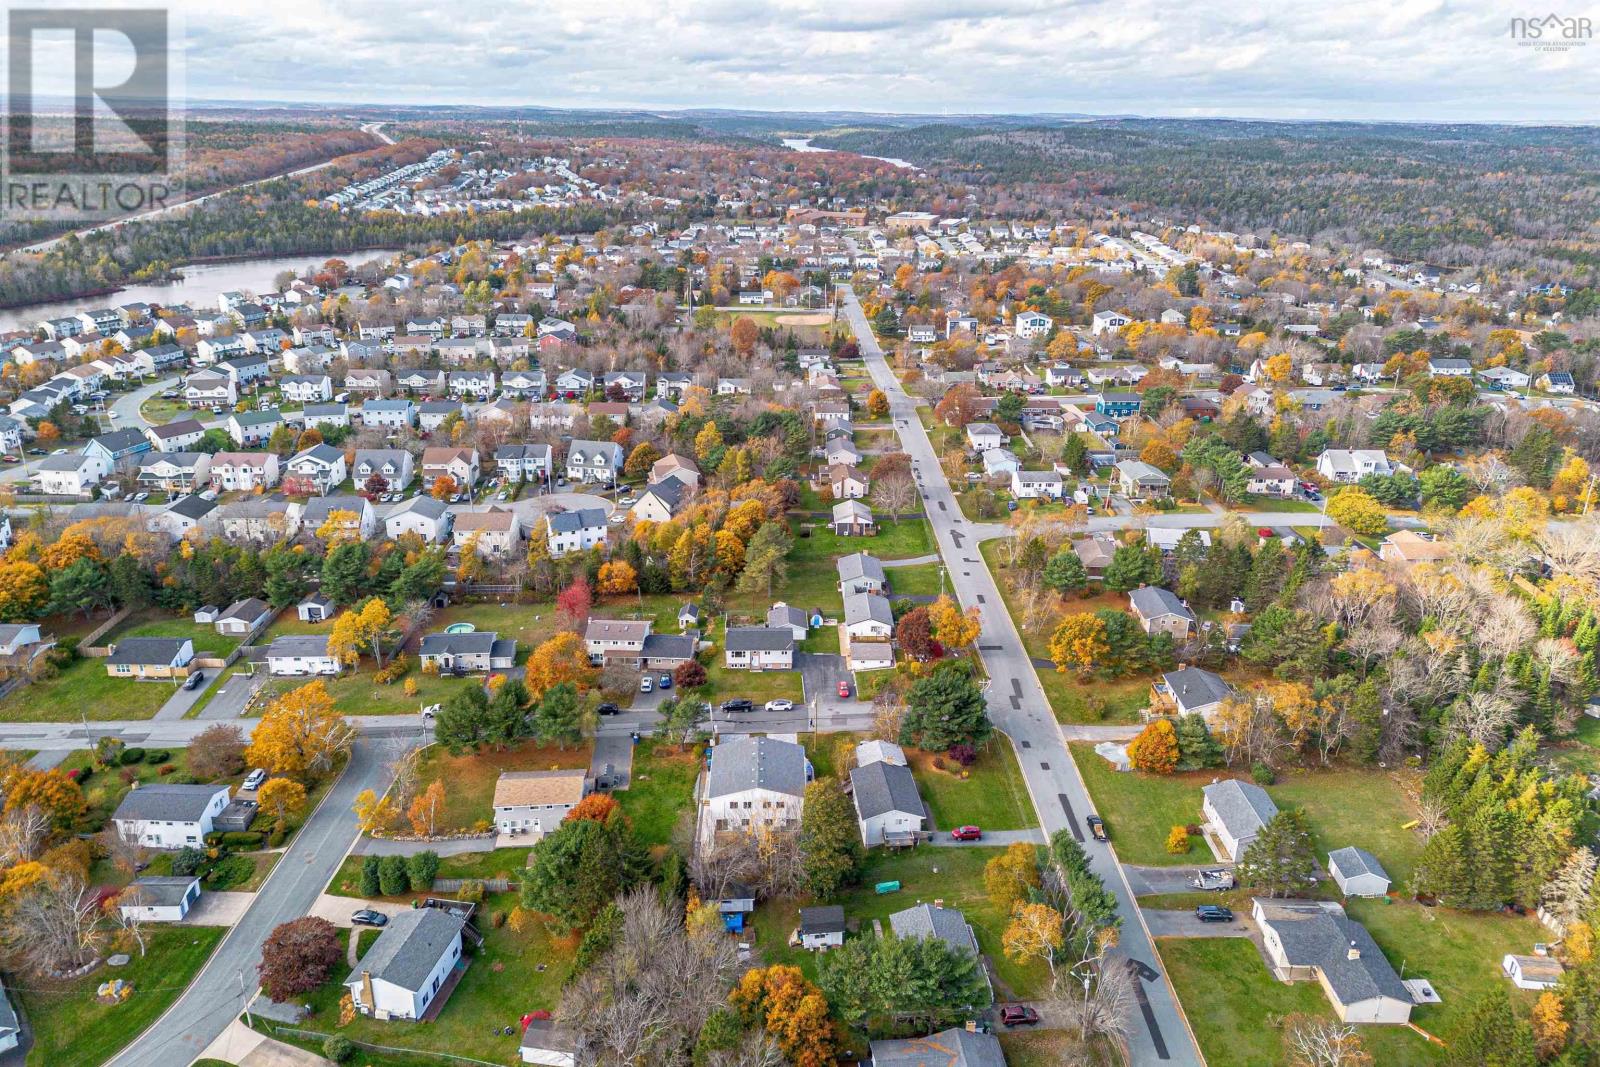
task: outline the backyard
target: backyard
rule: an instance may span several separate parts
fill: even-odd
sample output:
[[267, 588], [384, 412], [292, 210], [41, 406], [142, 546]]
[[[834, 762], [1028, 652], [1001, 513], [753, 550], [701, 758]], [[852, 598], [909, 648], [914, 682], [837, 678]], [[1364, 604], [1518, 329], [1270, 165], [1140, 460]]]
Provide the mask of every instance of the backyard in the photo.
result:
[[[483, 684], [484, 678], [480, 675], [463, 678], [424, 674], [414, 666], [407, 676], [418, 683], [415, 696], [408, 696], [401, 679], [387, 685], [376, 682], [374, 670], [365, 669], [332, 677], [320, 677], [333, 701], [335, 709], [342, 715], [419, 715], [422, 708], [446, 701], [462, 687]], [[265, 698], [255, 705], [258, 713], [276, 696], [305, 685], [314, 679], [307, 677], [281, 677], [272, 679], [263, 690]]]
[[441, 830], [466, 830], [481, 822], [493, 822], [492, 801], [497, 780], [503, 772], [587, 768], [590, 762], [591, 746], [587, 743], [562, 749], [554, 746], [542, 747], [530, 741], [499, 751], [490, 749], [453, 756], [442, 745], [434, 744], [421, 751], [417, 757], [418, 793], [434, 781], [442, 782], [445, 792], [444, 806], [437, 823]]
[[678, 746], [647, 737], [636, 746], [629, 787], [614, 794], [631, 821], [640, 842], [652, 848], [671, 844], [674, 829], [685, 816], [692, 817], [694, 785], [701, 765], [699, 746], [680, 751]]
[[997, 735], [963, 777], [957, 776], [961, 769], [945, 757], [943, 770], [935, 767], [936, 754], [911, 749], [906, 754], [935, 828], [945, 831], [964, 825], [977, 825], [987, 830], [1011, 830], [1032, 828], [1038, 823], [1009, 739]]
[[175, 618], [155, 613], [141, 613], [129, 617], [114, 631], [101, 640], [101, 644], [109, 646], [131, 637], [191, 638], [197, 656], [225, 656], [238, 646], [240, 639], [219, 634], [213, 626], [194, 622], [185, 618]]
[[897, 523], [885, 516], [879, 516], [878, 534], [870, 537], [840, 537], [825, 525], [810, 527], [809, 536], [797, 536], [789, 558], [791, 565], [827, 564], [831, 572], [833, 562], [839, 557], [863, 550], [884, 560], [914, 558], [935, 552], [930, 525], [926, 519], [902, 519]]

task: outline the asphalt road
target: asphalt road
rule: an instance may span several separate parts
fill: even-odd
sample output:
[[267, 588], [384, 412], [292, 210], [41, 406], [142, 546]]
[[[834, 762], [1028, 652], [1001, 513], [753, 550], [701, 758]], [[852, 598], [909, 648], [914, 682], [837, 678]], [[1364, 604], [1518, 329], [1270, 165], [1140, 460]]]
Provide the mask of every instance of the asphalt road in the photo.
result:
[[1116, 956], [1131, 960], [1142, 979], [1136, 983], [1139, 1017], [1130, 1024], [1128, 1043], [1132, 1063], [1198, 1065], [1202, 1062], [1166, 977], [1155, 970], [1156, 957], [1121, 869], [1110, 849], [1087, 838], [1082, 820], [1094, 809], [1021, 640], [978, 548], [978, 535], [961, 514], [912, 401], [890, 369], [852, 290], [839, 286], [840, 303], [853, 328], [871, 376], [889, 398], [891, 416], [915, 468], [920, 472], [924, 505], [954, 590], [962, 606], [977, 606], [983, 618], [977, 649], [993, 682], [989, 692], [990, 717], [1013, 742], [1032, 799], [1046, 834], [1068, 829], [1083, 842], [1093, 867], [1116, 897], [1123, 921]]
[[170, 1067], [191, 1062], [237, 1017], [257, 988], [256, 969], [264, 940], [277, 925], [307, 914], [357, 838], [357, 823], [351, 807], [357, 794], [368, 787], [382, 792], [390, 772], [389, 763], [403, 747], [402, 743], [362, 738], [355, 743], [347, 770], [295, 837], [240, 922], [229, 932], [201, 974], [160, 1019], [111, 1062], [112, 1067]]

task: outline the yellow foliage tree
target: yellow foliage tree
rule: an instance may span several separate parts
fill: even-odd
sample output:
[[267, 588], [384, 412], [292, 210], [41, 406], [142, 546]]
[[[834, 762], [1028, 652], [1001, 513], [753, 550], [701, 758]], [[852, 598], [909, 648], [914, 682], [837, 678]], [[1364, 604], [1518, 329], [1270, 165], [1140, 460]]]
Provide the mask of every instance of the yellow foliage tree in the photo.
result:
[[981, 619], [975, 607], [963, 612], [949, 595], [942, 595], [929, 608], [929, 616], [935, 638], [947, 649], [958, 650], [971, 645], [978, 637], [981, 631]]
[[1565, 1018], [1563, 1002], [1558, 993], [1548, 990], [1540, 994], [1532, 1009], [1530, 1021], [1534, 1032], [1535, 1050], [1540, 1062], [1548, 1061], [1557, 1055], [1567, 1044], [1570, 1025]]
[[273, 773], [303, 779], [327, 772], [340, 754], [348, 750], [353, 738], [353, 731], [343, 717], [337, 713], [324, 682], [318, 679], [278, 697], [270, 704], [258, 724], [244, 753], [246, 764], [262, 767]]
[[1131, 767], [1139, 770], [1159, 774], [1170, 774], [1176, 767], [1180, 754], [1175, 729], [1170, 719], [1157, 718], [1148, 723], [1127, 745], [1127, 753]]
[[713, 452], [724, 447], [724, 440], [714, 420], [708, 421], [696, 435], [694, 444], [696, 457], [702, 461], [706, 461]]
[[260, 808], [273, 816], [276, 829], [280, 831], [284, 830], [289, 820], [304, 811], [307, 800], [307, 792], [303, 784], [289, 777], [269, 778], [258, 790], [257, 798]]
[[407, 810], [406, 814], [414, 833], [420, 836], [433, 836], [436, 832], [444, 810], [446, 797], [445, 786], [441, 780], [435, 779], [427, 788], [413, 799]]
[[340, 543], [358, 540], [360, 536], [359, 515], [347, 509], [334, 508], [329, 511], [323, 523], [316, 531], [317, 537], [330, 547]]
[[633, 567], [626, 560], [616, 559], [603, 564], [598, 572], [598, 590], [601, 595], [610, 596], [630, 594], [637, 590], [637, 575]]
[[572, 681], [582, 692], [592, 685], [595, 674], [582, 638], [576, 633], [564, 631], [543, 642], [529, 655], [525, 670], [525, 680], [530, 693], [537, 697], [558, 684]]
[[387, 795], [380, 797], [371, 788], [360, 792], [354, 802], [352, 811], [357, 815], [360, 832], [368, 834], [385, 830], [392, 826], [398, 816], [395, 804]]
[[1104, 622], [1091, 613], [1079, 612], [1068, 616], [1055, 630], [1049, 642], [1048, 651], [1059, 672], [1063, 673], [1073, 668], [1085, 676], [1091, 673], [1097, 663], [1109, 655], [1111, 651]]
[[993, 904], [1003, 912], [1010, 913], [1017, 903], [1026, 899], [1029, 890], [1040, 885], [1040, 876], [1036, 848], [1030, 844], [1019, 842], [1009, 846], [1004, 853], [989, 860], [984, 869], [984, 882], [987, 895]]
[[1018, 902], [1013, 908], [1011, 921], [1002, 935], [1002, 949], [1007, 957], [1019, 963], [1025, 963], [1033, 959], [1044, 960], [1054, 976], [1057, 956], [1065, 944], [1065, 920], [1061, 913], [1047, 904]]

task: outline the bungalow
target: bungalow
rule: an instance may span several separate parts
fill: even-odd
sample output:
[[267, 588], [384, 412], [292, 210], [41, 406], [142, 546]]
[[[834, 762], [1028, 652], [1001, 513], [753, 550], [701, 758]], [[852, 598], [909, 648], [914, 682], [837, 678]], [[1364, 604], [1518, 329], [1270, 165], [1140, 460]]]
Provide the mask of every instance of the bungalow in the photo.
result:
[[605, 441], [575, 440], [570, 443], [566, 467], [566, 476], [574, 482], [587, 483], [614, 484], [618, 478], [624, 459], [621, 446], [615, 442]]
[[847, 926], [844, 908], [840, 905], [822, 905], [799, 908], [799, 924], [792, 940], [798, 942], [801, 948], [812, 951], [816, 951], [843, 945]]
[[560, 558], [570, 553], [586, 551], [594, 547], [604, 545], [607, 538], [607, 514], [602, 508], [580, 508], [572, 510], [548, 513], [545, 518], [547, 541], [551, 558]]
[[443, 478], [448, 478], [460, 491], [466, 491], [476, 484], [480, 471], [480, 463], [477, 451], [471, 448], [444, 446], [435, 446], [424, 449], [421, 456], [421, 474], [424, 487], [430, 487]]
[[406, 533], [414, 533], [430, 544], [442, 543], [450, 536], [452, 525], [452, 515], [446, 502], [436, 499], [429, 495], [424, 494], [411, 497], [387, 514], [384, 521], [386, 536], [393, 541]]
[[1236, 861], [1269, 821], [1279, 813], [1277, 807], [1265, 790], [1253, 783], [1232, 779], [1226, 779], [1203, 787], [1202, 815], [1229, 860]]
[[1541, 389], [1553, 394], [1566, 395], [1573, 395], [1577, 389], [1574, 377], [1570, 372], [1558, 372], [1552, 371], [1541, 376], [1537, 383]]
[[857, 593], [871, 593], [882, 594], [887, 591], [887, 578], [882, 562], [876, 557], [864, 552], [858, 552], [839, 558], [836, 562], [836, 568], [839, 578], [839, 590], [846, 595]]
[[582, 769], [570, 770], [522, 771], [503, 772], [497, 779], [492, 803], [496, 828], [499, 833], [509, 835], [532, 834], [540, 837], [557, 829], [565, 817], [585, 796], [590, 782]]
[[452, 544], [458, 551], [473, 546], [480, 556], [491, 559], [506, 558], [516, 553], [520, 546], [522, 534], [519, 514], [511, 510], [492, 507], [484, 511], [467, 511], [456, 514], [452, 534]]
[[338, 659], [329, 653], [327, 634], [286, 634], [275, 638], [267, 649], [268, 672], [274, 676], [338, 675], [342, 666]]
[[878, 761], [852, 768], [849, 777], [852, 797], [863, 845], [870, 848], [880, 845], [914, 844], [918, 834], [928, 828], [928, 813], [921, 797], [912, 770], [905, 765]]
[[1199, 714], [1209, 722], [1213, 719], [1221, 703], [1234, 694], [1233, 688], [1217, 674], [1202, 668], [1188, 666], [1163, 674], [1161, 683], [1156, 687], [1157, 695], [1171, 699], [1178, 715]]
[[1379, 558], [1385, 562], [1409, 565], [1426, 562], [1438, 562], [1448, 558], [1451, 553], [1451, 543], [1411, 530], [1400, 530], [1386, 536], [1379, 546]]
[[1470, 377], [1472, 373], [1472, 366], [1470, 360], [1453, 358], [1430, 358], [1428, 362], [1428, 372], [1431, 377]]
[[1011, 473], [1011, 489], [1013, 496], [1019, 499], [1061, 499], [1064, 494], [1064, 482], [1060, 473], [1053, 471], [1026, 471], [1016, 470]]
[[380, 477], [386, 483], [389, 490], [397, 490], [408, 486], [414, 478], [413, 456], [409, 451], [399, 448], [383, 449], [356, 449], [351, 475], [355, 485], [364, 487], [374, 476]]
[[793, 633], [787, 628], [762, 627], [729, 627], [726, 634], [725, 649], [725, 665], [728, 669], [769, 670], [792, 670], [795, 645]]
[[1493, 385], [1503, 389], [1525, 389], [1531, 384], [1531, 377], [1528, 373], [1505, 366], [1498, 366], [1485, 369], [1478, 372], [1479, 377]]
[[970, 450], [981, 453], [994, 449], [1004, 448], [1008, 440], [1007, 436], [993, 423], [985, 422], [972, 422], [966, 426], [966, 435]]
[[1189, 638], [1197, 622], [1196, 618], [1186, 605], [1172, 592], [1162, 587], [1154, 586], [1143, 586], [1128, 592], [1130, 609], [1146, 633], [1165, 632], [1181, 643]]
[[837, 536], [872, 536], [876, 534], [876, 524], [870, 507], [857, 499], [847, 499], [834, 505], [832, 511], [831, 527]]
[[453, 988], [452, 977], [464, 971], [467, 963], [462, 950], [466, 916], [443, 908], [425, 907], [404, 910], [391, 918], [345, 982], [356, 1011], [379, 1020], [421, 1020], [427, 1016], [442, 988], [447, 996]]
[[172, 784], [157, 782], [140, 786], [128, 792], [112, 816], [112, 824], [120, 839], [146, 848], [174, 850], [189, 846], [201, 846], [207, 834], [213, 830], [215, 818], [229, 805], [230, 789], [225, 785]]
[[107, 676], [117, 678], [132, 678], [138, 680], [170, 680], [186, 678], [189, 673], [188, 666], [195, 656], [193, 641], [187, 638], [145, 637], [129, 637], [115, 643], [105, 660]]
[[179, 419], [164, 425], [147, 427], [145, 432], [157, 452], [181, 452], [192, 448], [199, 443], [205, 432], [205, 427], [196, 419]]
[[441, 632], [425, 635], [420, 645], [419, 659], [425, 670], [430, 667], [439, 674], [487, 673], [493, 670], [509, 670], [515, 666], [517, 642], [512, 638], [500, 639], [497, 632], [480, 630], [464, 633]]
[[1361, 848], [1351, 846], [1329, 851], [1327, 866], [1330, 874], [1344, 896], [1349, 897], [1384, 897], [1389, 890], [1391, 879], [1375, 856]]
[[1121, 493], [1130, 499], [1142, 499], [1167, 496], [1170, 492], [1171, 480], [1166, 474], [1150, 464], [1139, 460], [1121, 460], [1115, 464]]
[[209, 470], [212, 487], [222, 491], [239, 491], [252, 492], [273, 487], [279, 482], [279, 457], [273, 452], [219, 452], [212, 456]]
[[343, 450], [324, 443], [320, 443], [298, 453], [286, 463], [285, 479], [294, 479], [297, 484], [311, 486], [318, 494], [326, 494], [346, 480], [347, 471]]
[[118, 912], [124, 920], [151, 922], [181, 922], [202, 893], [198, 875], [181, 876], [148, 876], [137, 878], [117, 898]]
[[1311, 980], [1319, 983], [1341, 1022], [1403, 1024], [1409, 1021], [1413, 998], [1364, 925], [1349, 918], [1337, 903], [1322, 901], [1252, 899], [1252, 914], [1262, 935], [1262, 948], [1276, 977], [1286, 983]]
[[218, 633], [227, 636], [247, 637], [265, 627], [271, 620], [276, 611], [268, 604], [259, 598], [252, 597], [236, 601], [212, 623]]

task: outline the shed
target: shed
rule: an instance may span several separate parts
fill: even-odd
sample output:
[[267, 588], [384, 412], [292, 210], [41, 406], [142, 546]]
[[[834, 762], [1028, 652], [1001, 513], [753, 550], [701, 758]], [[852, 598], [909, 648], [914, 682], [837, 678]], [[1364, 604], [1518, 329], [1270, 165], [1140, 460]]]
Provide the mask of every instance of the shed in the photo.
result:
[[118, 900], [119, 911], [126, 918], [152, 922], [178, 922], [184, 919], [201, 894], [200, 878], [192, 876], [147, 876], [135, 880]]
[[1502, 960], [1502, 972], [1518, 988], [1532, 990], [1543, 990], [1555, 988], [1564, 970], [1562, 964], [1557, 960], [1548, 956], [1507, 954]]
[[1363, 849], [1352, 846], [1330, 851], [1327, 864], [1330, 874], [1345, 897], [1380, 897], [1387, 894], [1391, 880], [1375, 856]]
[[843, 945], [846, 928], [846, 919], [844, 909], [840, 904], [800, 908], [800, 923], [795, 935], [801, 947], [810, 950], [818, 950]]

